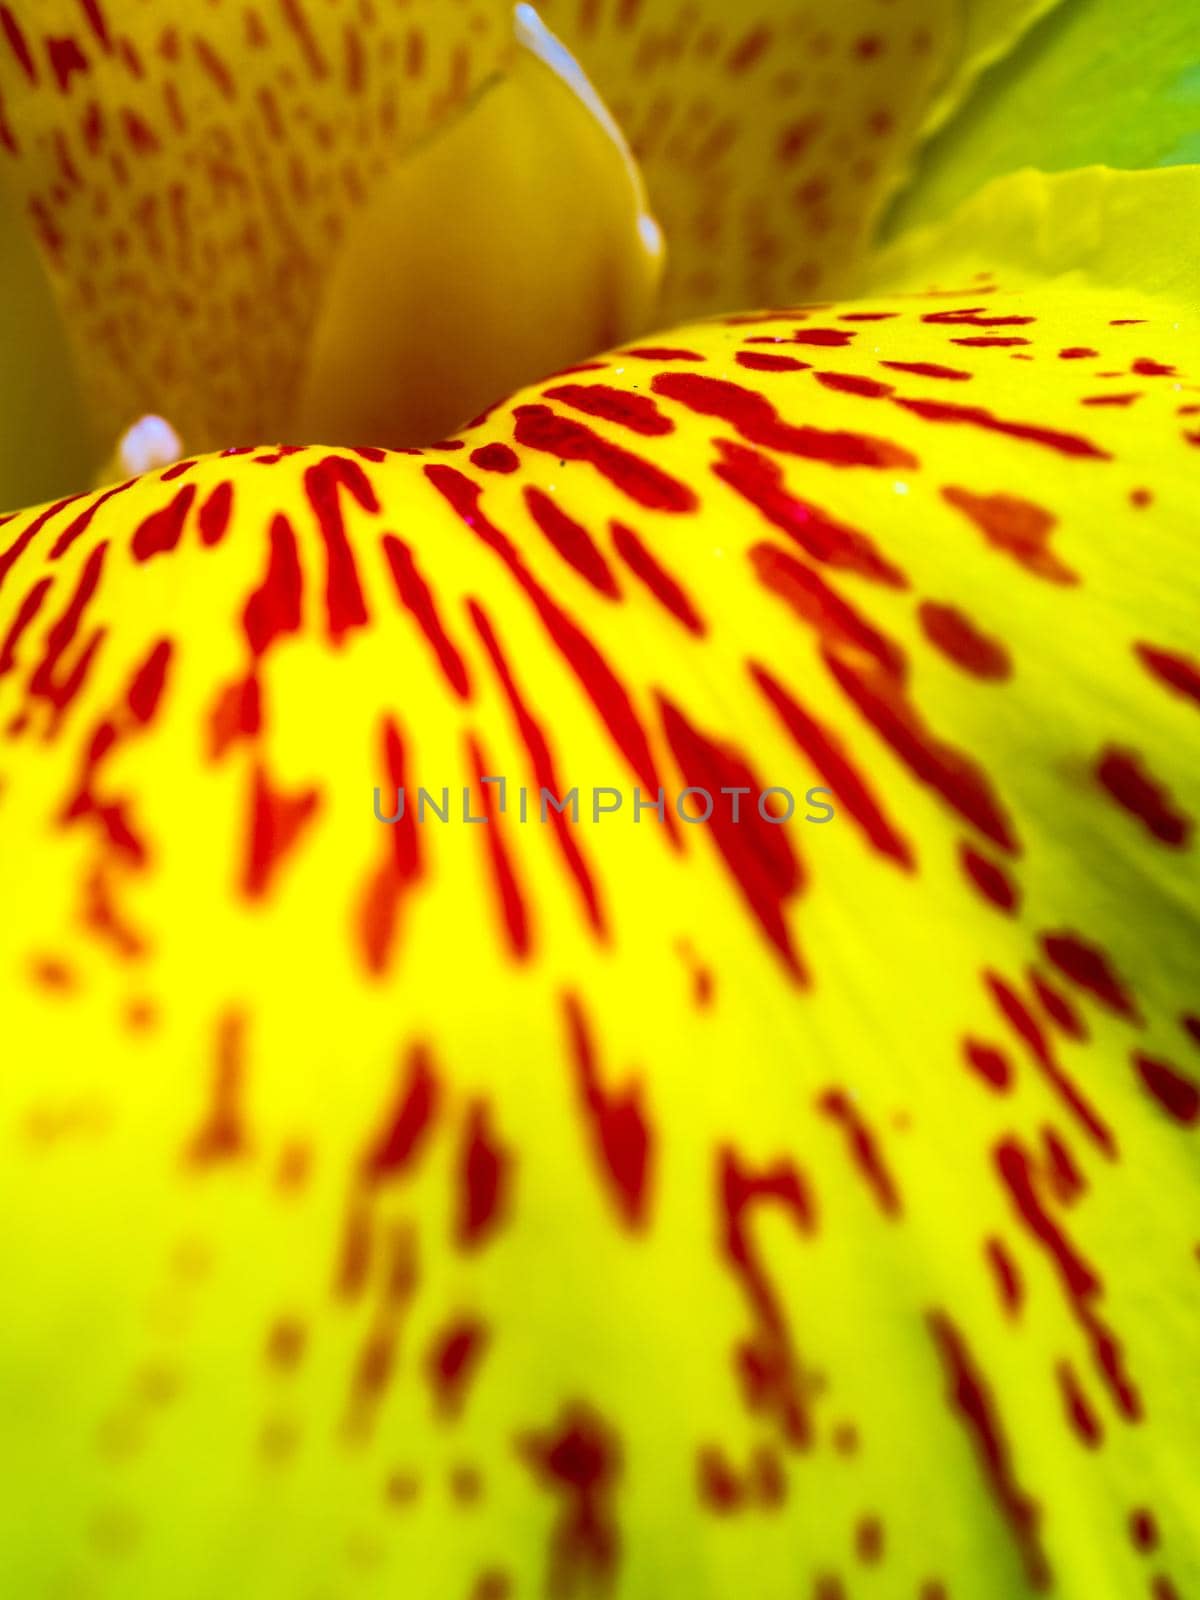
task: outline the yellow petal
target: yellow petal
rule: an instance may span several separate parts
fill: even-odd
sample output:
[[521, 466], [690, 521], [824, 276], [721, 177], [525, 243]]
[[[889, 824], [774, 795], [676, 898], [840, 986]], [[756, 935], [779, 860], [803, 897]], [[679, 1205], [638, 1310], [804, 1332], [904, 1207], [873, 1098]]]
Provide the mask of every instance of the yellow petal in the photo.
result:
[[633, 146], [669, 244], [664, 321], [752, 304], [780, 304], [837, 290], [868, 244], [881, 208], [906, 170], [917, 139], [961, 100], [981, 69], [1011, 46], [1031, 21], [1049, 8], [1046, 0], [917, 0], [889, 6], [874, 0], [760, 0], [732, 5], [726, 0], [546, 0], [541, 11], [591, 73]]
[[[416, 455], [324, 450], [204, 458], [0, 528], [0, 824], [4, 1277], [4, 1590], [179, 1599], [337, 1594], [756, 1599], [1184, 1595], [1194, 1587], [1195, 1126], [1199, 1105], [1196, 481], [1200, 356], [1194, 319], [1153, 261], [1198, 197], [1195, 172], [1122, 207], [1139, 245], [1041, 286], [1012, 257], [931, 283], [914, 247], [905, 293], [689, 326], [523, 392], [450, 446]], [[713, 790], [713, 823], [634, 821], [632, 791]], [[398, 786], [448, 792], [451, 819], [382, 824]], [[540, 785], [582, 792], [581, 821], [537, 820]], [[786, 827], [757, 815], [758, 789], [796, 795]], [[1038, 242], [1082, 189], [1046, 186]], [[594, 788], [621, 791], [622, 810], [591, 820]], [[740, 824], [720, 789], [750, 790]]]
[[[271, 6], [109, 6], [53, 0], [32, 10], [5, 7], [0, 35], [0, 155], [43, 250], [87, 383], [101, 460], [119, 434], [146, 412], [166, 416], [193, 450], [294, 433], [302, 421], [319, 423], [326, 438], [343, 439], [371, 408], [360, 403], [340, 414], [328, 396], [349, 386], [337, 355], [388, 326], [426, 320], [409, 353], [423, 357], [421, 338], [477, 316], [476, 282], [487, 282], [494, 245], [501, 283], [512, 273], [508, 237], [527, 230], [543, 158], [546, 184], [562, 186], [565, 167], [576, 171], [574, 203], [547, 244], [551, 258], [525, 257], [524, 297], [512, 309], [513, 336], [477, 366], [460, 395], [445, 381], [437, 400], [457, 426], [481, 403], [471, 385], [499, 374], [485, 401], [538, 373], [634, 330], [652, 281], [627, 155], [557, 75], [525, 58], [515, 82], [495, 89], [500, 74], [529, 53], [503, 0], [340, 7], [318, 0], [283, 0]], [[474, 206], [478, 228], [470, 261], [433, 285], [430, 242], [466, 247]], [[564, 287], [587, 315], [532, 293], [574, 253], [579, 278]], [[519, 173], [484, 143], [488, 140], [523, 141], [527, 160]], [[423, 371], [397, 368], [391, 377], [409, 412]], [[304, 416], [295, 413], [318, 325], [322, 332]], [[585, 217], [578, 197], [586, 182], [604, 196]], [[449, 150], [435, 136], [454, 129]]]
[[441, 136], [391, 173], [349, 231], [326, 290], [293, 434], [301, 440], [398, 445], [433, 442], [516, 387], [643, 330], [653, 321], [661, 268], [661, 235], [647, 212], [640, 174], [617, 127], [578, 68], [527, 5], [516, 8], [520, 50], [507, 76]]

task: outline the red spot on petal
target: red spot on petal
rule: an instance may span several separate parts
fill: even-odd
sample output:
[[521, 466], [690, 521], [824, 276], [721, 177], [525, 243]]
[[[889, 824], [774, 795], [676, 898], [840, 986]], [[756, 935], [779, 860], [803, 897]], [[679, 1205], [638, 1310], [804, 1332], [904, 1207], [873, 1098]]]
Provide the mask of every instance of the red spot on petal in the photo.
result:
[[1132, 1059], [1142, 1081], [1148, 1091], [1174, 1120], [1186, 1126], [1194, 1125], [1200, 1118], [1200, 1086], [1188, 1078], [1171, 1063], [1136, 1051]]
[[963, 488], [948, 485], [940, 490], [944, 499], [967, 516], [983, 534], [989, 544], [1009, 555], [1035, 576], [1060, 584], [1076, 584], [1079, 577], [1061, 562], [1049, 548], [1049, 540], [1057, 519], [1049, 512], [1024, 498], [1006, 493], [978, 494]]
[[1101, 754], [1095, 769], [1097, 780], [1121, 808], [1140, 821], [1148, 833], [1169, 848], [1181, 849], [1187, 845], [1193, 830], [1192, 820], [1176, 808], [1167, 789], [1148, 772], [1144, 758], [1134, 750], [1109, 745]]
[[597, 1151], [622, 1220], [631, 1229], [643, 1228], [648, 1220], [650, 1173], [655, 1143], [644, 1113], [642, 1085], [637, 1079], [615, 1093], [602, 1084], [592, 1034], [577, 998], [569, 994], [564, 999], [572, 1057], [576, 1069], [578, 1089]]
[[361, 1171], [364, 1181], [372, 1186], [392, 1181], [416, 1162], [430, 1134], [439, 1106], [440, 1088], [428, 1049], [420, 1043], [409, 1052], [399, 1091], [379, 1131], [371, 1140], [362, 1156]]
[[918, 616], [927, 638], [941, 653], [971, 675], [986, 681], [1001, 681], [1012, 675], [1012, 663], [1008, 650], [1002, 642], [983, 633], [967, 615], [958, 608], [926, 600], [919, 607]]

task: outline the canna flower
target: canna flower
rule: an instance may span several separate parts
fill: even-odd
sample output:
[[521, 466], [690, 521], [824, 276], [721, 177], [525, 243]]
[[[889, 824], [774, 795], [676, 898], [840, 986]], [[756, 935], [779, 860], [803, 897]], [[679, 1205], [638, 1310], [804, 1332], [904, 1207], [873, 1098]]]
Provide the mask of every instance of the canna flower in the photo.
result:
[[1094, 42], [1131, 24], [1107, 5], [557, 0], [539, 17], [489, 0], [0, 4], [0, 143], [4, 159], [5, 501], [0, 547], [0, 984], [3, 1007], [3, 1593], [152, 1600], [403, 1595], [404, 1600], [989, 1600], [1187, 1596], [1198, 1586], [1195, 1128], [1200, 1118], [1197, 567], [1192, 529], [1200, 430], [1195, 167], [1186, 165], [1185, 20], [1152, 6], [1122, 75]]

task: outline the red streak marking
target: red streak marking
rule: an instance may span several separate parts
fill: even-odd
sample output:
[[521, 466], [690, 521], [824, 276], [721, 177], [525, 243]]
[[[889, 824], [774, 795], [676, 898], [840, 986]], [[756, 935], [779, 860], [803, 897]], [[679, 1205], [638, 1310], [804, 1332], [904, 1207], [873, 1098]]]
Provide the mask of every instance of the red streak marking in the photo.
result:
[[1059, 350], [1058, 355], [1059, 359], [1068, 360], [1098, 357], [1099, 352], [1091, 347], [1067, 347]]
[[883, 556], [866, 533], [839, 522], [816, 505], [789, 493], [781, 466], [760, 452], [726, 441], [716, 441], [723, 460], [712, 467], [713, 474], [756, 508], [769, 522], [793, 539], [809, 556], [828, 565], [898, 589], [908, 587], [904, 573]]
[[753, 444], [840, 467], [911, 468], [918, 464], [912, 453], [888, 441], [862, 434], [791, 425], [783, 421], [765, 396], [734, 382], [681, 372], [659, 374], [651, 381], [654, 391], [700, 415], [714, 417], [733, 426], [742, 438]]
[[740, 351], [734, 356], [737, 364], [749, 370], [774, 372], [810, 370], [811, 364], [789, 356], [773, 354], [765, 352]]
[[831, 390], [868, 398], [884, 397], [893, 393], [893, 385], [859, 375], [829, 371], [815, 371], [813, 375], [819, 384]]
[[620, 592], [608, 565], [586, 528], [562, 511], [552, 498], [531, 485], [524, 490], [525, 503], [536, 524], [556, 552], [597, 591], [612, 599], [620, 599]]
[[1039, 1537], [1040, 1507], [1022, 1490], [1015, 1477], [1010, 1448], [992, 1396], [983, 1375], [958, 1328], [943, 1311], [929, 1312], [927, 1322], [942, 1362], [947, 1385], [946, 1400], [960, 1416], [972, 1440], [981, 1469], [1014, 1536], [1030, 1586], [1038, 1591], [1049, 1588], [1052, 1576]]
[[817, 1576], [814, 1580], [811, 1596], [811, 1600], [849, 1600], [845, 1586], [840, 1576], [832, 1573], [825, 1573]]
[[949, 659], [972, 676], [989, 681], [1004, 680], [1012, 675], [1012, 660], [1003, 642], [982, 633], [965, 613], [952, 606], [926, 601], [919, 606], [918, 615], [922, 628], [930, 642]]
[[960, 862], [979, 892], [1002, 912], [1014, 912], [1020, 905], [1020, 891], [1003, 868], [980, 854], [970, 845], [963, 842], [960, 846]]
[[[368, 968], [376, 976], [387, 971], [398, 926], [399, 912], [405, 893], [421, 874], [420, 849], [416, 823], [411, 809], [406, 805], [404, 815], [395, 822], [387, 824], [389, 831], [382, 864], [370, 880], [359, 913], [359, 933]], [[403, 742], [393, 721], [386, 717], [382, 731], [383, 755], [394, 800], [389, 795], [379, 807], [384, 815], [391, 815], [405, 784], [405, 762]]]
[[738, 1475], [719, 1447], [705, 1447], [697, 1452], [697, 1486], [699, 1499], [718, 1514], [750, 1506], [772, 1511], [782, 1505], [787, 1497], [788, 1484], [777, 1452], [769, 1446], [759, 1446], [753, 1453], [746, 1471]]
[[771, 544], [762, 543], [752, 547], [749, 553], [752, 567], [763, 586], [785, 600], [796, 616], [814, 628], [827, 646], [864, 652], [875, 660], [881, 668], [901, 680], [906, 672], [904, 653], [897, 643], [877, 630], [812, 568]]
[[1062, 563], [1049, 548], [1049, 539], [1057, 520], [1053, 515], [1036, 504], [1017, 496], [1004, 493], [981, 495], [956, 486], [943, 486], [941, 496], [951, 505], [965, 514], [983, 534], [987, 543], [1011, 556], [1030, 573], [1051, 582], [1066, 585], [1079, 583], [1078, 575]]
[[900, 313], [892, 311], [885, 311], [881, 312], [868, 312], [846, 313], [839, 314], [839, 320], [855, 322], [870, 322], [895, 319]]
[[1056, 1364], [1056, 1373], [1068, 1422], [1074, 1431], [1087, 1448], [1096, 1449], [1103, 1441], [1103, 1432], [1099, 1419], [1091, 1407], [1075, 1373], [1069, 1362], [1061, 1361]]
[[642, 783], [653, 793], [659, 788], [657, 769], [646, 735], [627, 691], [595, 644], [530, 575], [512, 542], [480, 509], [480, 486], [448, 465], [425, 467], [425, 474], [465, 523], [500, 557], [535, 607], [546, 630], [585, 691], [613, 739]]
[[210, 715], [208, 757], [210, 761], [219, 761], [232, 746], [241, 739], [254, 739], [262, 730], [262, 716], [260, 686], [257, 679], [251, 676], [226, 687], [219, 693]]
[[493, 1568], [480, 1573], [469, 1600], [512, 1600], [513, 1591], [511, 1581], [507, 1575]]
[[689, 787], [705, 788], [717, 802], [719, 788], [742, 786], [751, 792], [740, 797], [744, 807], [739, 823], [732, 821], [732, 809], [716, 804], [707, 829], [751, 912], [797, 982], [806, 982], [805, 970], [793, 946], [783, 906], [803, 890], [805, 877], [782, 826], [763, 820], [756, 802], [762, 787], [740, 753], [730, 746], [720, 745], [701, 734], [676, 707], [660, 695], [658, 699], [668, 743]]
[[189, 484], [179, 490], [171, 502], [142, 521], [136, 531], [132, 543], [132, 553], [137, 561], [144, 562], [158, 555], [171, 552], [176, 548], [182, 535], [187, 515], [196, 496], [195, 484]]
[[485, 1102], [473, 1101], [469, 1110], [458, 1165], [458, 1202], [454, 1236], [457, 1247], [467, 1253], [480, 1248], [501, 1225], [508, 1208], [516, 1156], [499, 1142], [491, 1126], [491, 1114]]
[[755, 1327], [750, 1338], [737, 1347], [738, 1365], [747, 1400], [753, 1410], [774, 1415], [790, 1445], [800, 1449], [812, 1441], [812, 1426], [807, 1397], [806, 1374], [802, 1371], [773, 1284], [754, 1247], [750, 1229], [752, 1209], [767, 1202], [779, 1206], [799, 1231], [811, 1234], [815, 1228], [815, 1213], [805, 1181], [796, 1169], [786, 1160], [757, 1173], [745, 1164], [730, 1146], [718, 1151], [718, 1194], [722, 1227], [722, 1249], [754, 1313]]
[[[1139, 1421], [1142, 1415], [1141, 1399], [1122, 1369], [1123, 1351], [1113, 1334], [1098, 1319], [1093, 1304], [1102, 1292], [1102, 1283], [1092, 1267], [1079, 1255], [1046, 1210], [1034, 1184], [1034, 1169], [1029, 1157], [1015, 1139], [1003, 1139], [995, 1151], [996, 1166], [1021, 1219], [1053, 1262], [1073, 1312], [1087, 1335], [1100, 1372], [1122, 1414], [1130, 1421]], [[1057, 1179], [1052, 1169], [1051, 1182]]]
[[[476, 602], [471, 599], [468, 608], [512, 708], [529, 755], [537, 784], [558, 797], [560, 792], [552, 757], [543, 730], [528, 710], [520, 694], [487, 616]], [[595, 882], [575, 840], [566, 814], [551, 807], [548, 813], [563, 858], [577, 886], [590, 924], [601, 940], [607, 938], [607, 929]]]
[[1142, 376], [1174, 376], [1176, 372], [1175, 366], [1160, 363], [1150, 358], [1139, 358], [1134, 361], [1130, 370], [1134, 374]]
[[971, 307], [957, 310], [948, 310], [924, 314], [921, 319], [923, 323], [939, 325], [963, 325], [979, 327], [1010, 326], [1027, 325], [1037, 321], [1034, 316], [1014, 315], [988, 316], [984, 307]]
[[394, 535], [385, 534], [382, 541], [385, 554], [401, 601], [417, 622], [431, 647], [447, 682], [461, 700], [469, 699], [471, 691], [467, 671], [461, 655], [444, 628], [430, 588], [417, 569], [411, 549]]
[[249, 1154], [249, 1140], [243, 1124], [241, 1105], [245, 1074], [245, 1017], [232, 1011], [221, 1018], [217, 1027], [216, 1058], [209, 1111], [205, 1122], [190, 1142], [183, 1158], [190, 1167], [206, 1167]]
[[106, 52], [110, 52], [112, 47], [106, 20], [103, 14], [99, 0], [80, 0], [81, 8], [96, 38]]
[[1174, 1120], [1186, 1126], [1191, 1126], [1200, 1121], [1200, 1086], [1186, 1077], [1171, 1063], [1135, 1051], [1132, 1061], [1145, 1087]]
[[994, 1236], [985, 1241], [986, 1255], [995, 1277], [1000, 1295], [1002, 1308], [1006, 1316], [1013, 1318], [1019, 1316], [1024, 1297], [1023, 1284], [1016, 1266], [1002, 1241]]
[[860, 1561], [868, 1565], [876, 1564], [882, 1559], [884, 1548], [884, 1529], [879, 1517], [869, 1516], [861, 1519], [856, 1529], [855, 1540], [856, 1552]]
[[1082, 436], [1030, 423], [1025, 423], [999, 418], [984, 408], [948, 402], [906, 398], [895, 395], [894, 403], [922, 418], [934, 422], [969, 425], [1006, 436], [1028, 441], [1068, 456], [1107, 460], [1112, 459], [1109, 453]]
[[163, 639], [156, 644], [147, 659], [137, 671], [128, 691], [127, 702], [132, 717], [139, 725], [146, 726], [152, 721], [161, 702], [173, 649], [170, 639]]
[[53, 725], [55, 730], [63, 713], [82, 687], [103, 636], [103, 630], [96, 630], [73, 668], [61, 682], [56, 677], [56, 669], [76, 636], [82, 619], [98, 588], [108, 547], [106, 541], [97, 546], [89, 556], [78, 585], [66, 608], [48, 632], [43, 657], [29, 679], [28, 695], [46, 700], [53, 706], [55, 713]]
[[251, 899], [264, 898], [269, 892], [282, 861], [295, 847], [303, 831], [314, 819], [320, 804], [320, 791], [310, 788], [291, 794], [272, 788], [263, 766], [259, 764], [255, 767], [250, 803], [248, 849], [241, 882], [242, 893]]
[[1127, 988], [1114, 971], [1110, 959], [1104, 950], [1087, 942], [1076, 934], [1064, 932], [1042, 935], [1041, 946], [1048, 960], [1073, 983], [1085, 989], [1109, 1009], [1134, 1021], [1139, 1021], [1137, 1009]]
[[352, 95], [360, 94], [365, 87], [366, 79], [367, 59], [362, 37], [351, 24], [347, 23], [344, 29], [345, 73], [345, 81], [347, 92]]
[[90, 64], [74, 37], [61, 38], [47, 37], [46, 42], [51, 67], [60, 91], [65, 94], [68, 89], [72, 75], [77, 72], [87, 74], [90, 70]]
[[85, 883], [84, 890], [83, 922], [90, 931], [100, 937], [110, 940], [118, 955], [125, 960], [135, 960], [149, 954], [149, 943], [122, 918], [113, 893], [111, 877], [103, 862], [95, 864]]
[[960, 346], [980, 348], [997, 347], [1007, 347], [1028, 345], [1031, 341], [1021, 337], [978, 336], [972, 337], [953, 338], [950, 342]]
[[473, 464], [481, 470], [503, 474], [510, 474], [518, 470], [520, 464], [519, 457], [509, 446], [501, 442], [495, 442], [479, 447], [473, 451], [470, 458]]
[[583, 424], [558, 415], [548, 406], [525, 404], [517, 407], [515, 413], [515, 437], [518, 443], [565, 460], [585, 462], [593, 466], [623, 494], [644, 507], [676, 514], [695, 511], [700, 501], [689, 486], [670, 476], [645, 459], [608, 441]]
[[293, 530], [284, 515], [275, 515], [270, 528], [270, 554], [267, 572], [262, 584], [249, 598], [243, 611], [243, 626], [251, 651], [260, 658], [275, 640], [285, 634], [298, 632], [301, 626], [302, 574]]
[[661, 346], [643, 346], [625, 350], [620, 354], [654, 362], [685, 361], [703, 362], [706, 358], [700, 353], [682, 348]]
[[1142, 643], [1136, 643], [1134, 648], [1139, 660], [1150, 673], [1174, 692], [1200, 706], [1200, 664], [1190, 657]]
[[361, 1174], [364, 1182], [371, 1187], [395, 1180], [417, 1161], [438, 1112], [441, 1095], [440, 1087], [433, 1070], [431, 1055], [426, 1046], [419, 1043], [410, 1050], [399, 1090], [379, 1132], [370, 1140], [361, 1160]]
[[1136, 751], [1109, 745], [1102, 752], [1095, 769], [1096, 779], [1119, 806], [1142, 823], [1146, 830], [1168, 848], [1182, 849], [1187, 845], [1193, 830], [1193, 820], [1174, 806], [1169, 792], [1146, 771], [1143, 757]]
[[535, 1473], [540, 1485], [554, 1492], [562, 1501], [551, 1539], [545, 1590], [551, 1600], [569, 1600], [584, 1593], [602, 1594], [612, 1589], [621, 1550], [621, 1541], [611, 1500], [622, 1471], [622, 1454], [619, 1439], [598, 1414], [582, 1404], [572, 1404], [563, 1411], [556, 1423], [541, 1433], [527, 1433], [516, 1441], [520, 1457]]
[[967, 1066], [990, 1087], [1000, 1092], [1005, 1092], [1012, 1086], [1013, 1070], [1006, 1056], [996, 1047], [966, 1037], [963, 1042], [963, 1052]]
[[663, 606], [692, 634], [702, 638], [706, 632], [705, 624], [686, 593], [674, 577], [666, 571], [632, 530], [621, 522], [613, 521], [610, 525], [615, 549], [620, 557]]
[[1127, 408], [1142, 396], [1138, 392], [1120, 393], [1109, 393], [1085, 397], [1079, 402], [1083, 405], [1093, 407], [1118, 407]]
[[1055, 988], [1034, 969], [1030, 967], [1028, 977], [1040, 1004], [1053, 1023], [1067, 1036], [1079, 1040], [1087, 1039], [1087, 1030], [1081, 1019], [1065, 995]]
[[58, 536], [50, 553], [50, 562], [59, 562], [78, 538], [89, 529], [94, 516], [99, 509], [117, 494], [123, 494], [139, 482], [138, 478], [126, 478], [126, 483], [120, 483], [101, 494], [96, 494], [86, 507]]
[[193, 46], [198, 62], [226, 101], [232, 101], [237, 96], [234, 77], [227, 64], [205, 39], [196, 35], [193, 40]]
[[849, 346], [856, 335], [856, 330], [848, 330], [829, 328], [797, 328], [790, 336], [790, 342], [805, 345], [836, 348]]
[[860, 829], [874, 850], [895, 861], [908, 872], [915, 868], [915, 859], [910, 845], [887, 818], [861, 775], [845, 753], [837, 737], [810, 715], [782, 686], [757, 664], [750, 663], [751, 676], [773, 705], [794, 741], [812, 763], [823, 781]]
[[880, 365], [891, 369], [905, 372], [920, 376], [953, 381], [967, 381], [975, 375], [969, 371], [929, 362], [907, 362], [891, 360], [881, 360]]
[[561, 384], [543, 391], [547, 399], [559, 401], [590, 416], [605, 420], [644, 436], [661, 436], [674, 432], [674, 423], [662, 414], [648, 395], [631, 393], [608, 385], [596, 384]]
[[1149, 1509], [1143, 1507], [1132, 1510], [1129, 1517], [1129, 1533], [1131, 1542], [1138, 1551], [1145, 1553], [1157, 1549], [1159, 1542], [1159, 1533], [1155, 1517]]
[[1101, 1150], [1111, 1159], [1116, 1157], [1117, 1147], [1111, 1130], [1059, 1066], [1053, 1055], [1048, 1040], [1034, 1017], [1012, 988], [993, 973], [984, 972], [985, 982], [999, 1010], [1025, 1047], [1036, 1065]]
[[25, 632], [37, 616], [54, 580], [48, 577], [39, 581], [24, 598], [0, 649], [0, 677], [6, 675], [15, 665], [16, 651]]
[[902, 1210], [901, 1200], [893, 1179], [884, 1162], [875, 1136], [859, 1112], [851, 1096], [841, 1089], [832, 1089], [818, 1099], [816, 1107], [844, 1128], [850, 1155], [870, 1188], [882, 1212], [889, 1216], [899, 1216]]
[[267, 1343], [266, 1358], [271, 1365], [283, 1371], [293, 1370], [302, 1359], [307, 1338], [307, 1331], [303, 1323], [289, 1318], [280, 1318], [272, 1327]]
[[37, 83], [37, 69], [23, 32], [8, 6], [0, 6], [0, 23], [11, 51], [22, 71], [30, 83]]
[[518, 962], [528, 957], [532, 947], [532, 936], [528, 911], [505, 842], [498, 811], [494, 785], [482, 783], [489, 770], [475, 737], [468, 735], [468, 751], [483, 809], [482, 813], [487, 819], [484, 837], [510, 951]]
[[676, 947], [687, 967], [692, 981], [692, 1000], [697, 1010], [704, 1010], [712, 1004], [715, 988], [715, 981], [713, 971], [698, 958], [690, 942], [684, 938], [678, 941]]
[[139, 154], [153, 153], [161, 149], [158, 137], [146, 122], [129, 107], [124, 107], [121, 113], [122, 124], [127, 138], [132, 148]]
[[987, 775], [962, 751], [935, 738], [892, 678], [876, 670], [863, 670], [833, 652], [825, 652], [826, 664], [843, 691], [919, 782], [930, 789], [1007, 853], [1016, 854], [1020, 846], [1009, 818]]
[[280, 0], [280, 6], [285, 22], [296, 38], [311, 75], [318, 80], [324, 80], [329, 74], [328, 65], [319, 48], [310, 22], [299, 0]]
[[234, 495], [234, 484], [227, 480], [216, 485], [199, 510], [197, 519], [201, 541], [206, 547], [213, 547], [222, 540], [230, 524]]
[[433, 1393], [435, 1408], [441, 1419], [452, 1420], [461, 1415], [469, 1387], [488, 1344], [489, 1334], [484, 1324], [477, 1319], [465, 1317], [452, 1323], [435, 1336], [427, 1353], [425, 1367]]
[[368, 620], [365, 602], [352, 551], [347, 539], [339, 492], [344, 488], [360, 507], [371, 514], [380, 511], [379, 503], [367, 474], [358, 462], [337, 456], [328, 456], [306, 470], [304, 476], [305, 489], [326, 546], [328, 566], [326, 592], [329, 638], [336, 645], [353, 628], [365, 626]]
[[571, 1053], [575, 1065], [577, 1084], [595, 1145], [624, 1225], [633, 1230], [644, 1228], [648, 1222], [650, 1175], [654, 1152], [654, 1139], [642, 1108], [643, 1085], [635, 1079], [620, 1091], [607, 1092], [602, 1084], [591, 1034], [578, 997], [568, 993], [564, 998]]
[[702, 1447], [697, 1454], [697, 1491], [701, 1502], [718, 1515], [737, 1510], [743, 1503], [743, 1485], [737, 1474], [726, 1460], [719, 1447]]
[[725, 61], [726, 70], [732, 75], [739, 75], [747, 70], [763, 55], [771, 41], [772, 36], [770, 28], [759, 26], [745, 35], [731, 51]]

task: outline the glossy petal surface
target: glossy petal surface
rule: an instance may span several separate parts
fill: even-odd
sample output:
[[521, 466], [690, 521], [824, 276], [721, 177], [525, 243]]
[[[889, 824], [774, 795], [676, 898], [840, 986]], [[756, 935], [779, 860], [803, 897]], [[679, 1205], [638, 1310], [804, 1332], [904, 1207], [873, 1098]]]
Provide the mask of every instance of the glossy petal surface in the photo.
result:
[[[891, 261], [892, 294], [689, 326], [523, 392], [450, 446], [421, 455], [267, 450], [191, 462], [107, 493], [10, 519], [0, 531], [0, 967], [5, 1025], [4, 1283], [4, 1589], [135, 1596], [694, 1597], [755, 1598], [1187, 1594], [1200, 1577], [1195, 1536], [1196, 1124], [1200, 1111], [1195, 510], [1200, 354], [1177, 274], [1155, 271], [1197, 180], [1174, 173], [1175, 188], [1108, 194], [1139, 246], [1067, 272], [1047, 242], [1087, 234], [1089, 176], [992, 200], [993, 236], [979, 216]], [[795, 819], [632, 820], [632, 787], [791, 789]], [[449, 791], [454, 821], [376, 822], [399, 785]], [[581, 821], [520, 821], [518, 789], [582, 790]], [[802, 821], [809, 786], [833, 791], [833, 822]], [[591, 789], [622, 789], [622, 811], [591, 821]]]

